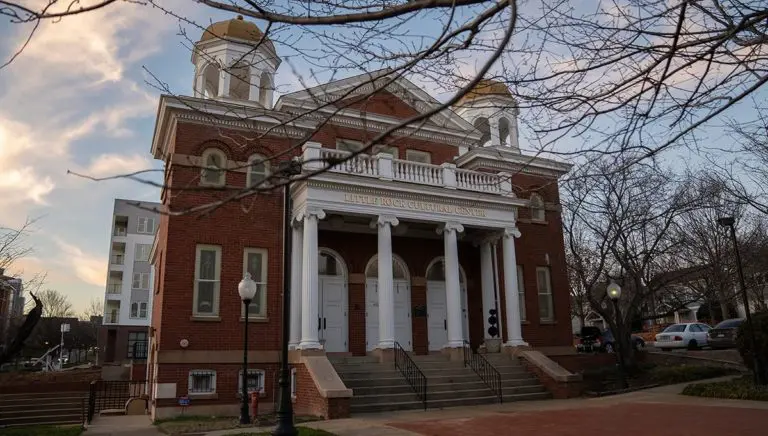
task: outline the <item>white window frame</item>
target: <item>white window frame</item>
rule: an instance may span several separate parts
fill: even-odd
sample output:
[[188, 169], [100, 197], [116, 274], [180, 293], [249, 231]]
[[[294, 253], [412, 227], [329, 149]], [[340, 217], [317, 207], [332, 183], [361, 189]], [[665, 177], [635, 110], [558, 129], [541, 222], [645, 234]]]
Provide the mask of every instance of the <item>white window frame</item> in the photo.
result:
[[[256, 281], [256, 277], [251, 277], [257, 284], [257, 288], [260, 292], [260, 301], [256, 302], [254, 298], [249, 307], [249, 319], [262, 319], [267, 317], [267, 308], [268, 272], [268, 250], [261, 248], [245, 248], [243, 255], [243, 278], [247, 272], [248, 260], [249, 254], [262, 254], [262, 262], [261, 281]], [[257, 302], [261, 309], [260, 313], [255, 312], [253, 305]], [[241, 318], [245, 317], [244, 305], [241, 303]]]
[[136, 243], [135, 248], [134, 261], [149, 262], [149, 256], [152, 248], [152, 244], [146, 244]]
[[[555, 317], [554, 310], [554, 303], [551, 282], [551, 275], [549, 267], [537, 267], [536, 272], [537, 288], [539, 308], [539, 315], [540, 321], [549, 322], [553, 322]], [[548, 317], [541, 317], [542, 296], [546, 296], [548, 300], [550, 312]], [[545, 272], [546, 282], [543, 287], [540, 279], [540, 272]]]
[[146, 319], [148, 315], [148, 303], [146, 302], [140, 302], [139, 305], [138, 318], [142, 319]]
[[[193, 316], [200, 317], [219, 317], [219, 312], [220, 289], [221, 275], [221, 264], [222, 260], [221, 255], [221, 246], [215, 245], [198, 244], [196, 248], [194, 280], [193, 303]], [[211, 313], [202, 313], [198, 312], [199, 282], [201, 251], [213, 251], [216, 253], [215, 276], [213, 280], [205, 280], [214, 282], [213, 308]]]
[[[216, 371], [213, 370], [199, 369], [189, 371], [188, 378], [188, 395], [207, 395], [216, 393], [216, 386], [217, 376]], [[211, 376], [211, 390], [207, 391], [195, 391], [193, 388], [193, 384], [194, 376]]]
[[517, 271], [518, 293], [519, 300], [520, 320], [525, 321], [527, 320], [526, 313], [525, 297], [524, 276], [524, 270], [522, 265], [517, 265]]
[[409, 161], [420, 163], [431, 164], [432, 162], [431, 157], [431, 153], [426, 151], [407, 149], [405, 159]]
[[530, 198], [530, 215], [532, 221], [540, 222], [544, 222], [546, 219], [546, 215], [543, 198], [538, 194], [533, 193]]
[[154, 218], [141, 216], [143, 217], [138, 217], [137, 224], [137, 233], [142, 234], [154, 234], [155, 222]]
[[296, 399], [297, 397], [297, 371], [295, 367], [291, 368], [290, 375], [291, 399]]
[[[256, 374], [260, 375], [259, 380], [258, 390], [252, 389], [250, 386], [248, 389], [248, 395], [254, 392], [258, 392], [262, 396], [265, 392], [265, 384], [266, 372], [261, 369], [254, 369], [248, 368], [248, 375], [250, 376]], [[237, 394], [239, 398], [242, 392], [242, 379], [243, 373], [242, 369], [238, 371]]]
[[[270, 162], [263, 156], [259, 154], [255, 154], [248, 157], [247, 176], [247, 187], [250, 187], [254, 185], [252, 168], [253, 162], [260, 161], [264, 167], [264, 174], [262, 180], [266, 180], [270, 174]], [[265, 182], [260, 185], [264, 186]]]
[[[224, 186], [226, 183], [226, 178], [227, 158], [224, 152], [215, 148], [209, 148], [202, 152], [200, 170], [200, 185], [207, 186]], [[222, 167], [217, 169], [220, 173], [217, 181], [208, 181], [206, 178], [206, 172], [212, 169], [207, 166], [208, 157], [213, 154], [217, 154], [221, 159]]]
[[336, 144], [336, 149], [339, 150], [348, 152], [352, 153], [357, 152], [363, 149], [365, 145], [364, 143], [359, 141], [347, 139], [337, 139]]
[[[131, 288], [141, 290], [149, 290], [150, 286], [149, 281], [150, 277], [150, 273], [143, 273], [137, 272], [139, 273], [133, 273], [132, 280]], [[137, 280], [138, 275], [138, 287], [136, 286]]]

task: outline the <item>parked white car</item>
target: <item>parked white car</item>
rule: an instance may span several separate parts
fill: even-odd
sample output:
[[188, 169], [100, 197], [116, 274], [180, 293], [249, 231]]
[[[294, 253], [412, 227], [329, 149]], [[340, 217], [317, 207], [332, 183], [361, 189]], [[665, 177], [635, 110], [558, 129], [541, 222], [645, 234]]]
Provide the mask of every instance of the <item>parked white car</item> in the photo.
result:
[[668, 326], [665, 330], [655, 336], [656, 341], [655, 347], [665, 351], [675, 348], [685, 348], [696, 349], [707, 345], [707, 334], [711, 327], [705, 324], [699, 323], [682, 323]]

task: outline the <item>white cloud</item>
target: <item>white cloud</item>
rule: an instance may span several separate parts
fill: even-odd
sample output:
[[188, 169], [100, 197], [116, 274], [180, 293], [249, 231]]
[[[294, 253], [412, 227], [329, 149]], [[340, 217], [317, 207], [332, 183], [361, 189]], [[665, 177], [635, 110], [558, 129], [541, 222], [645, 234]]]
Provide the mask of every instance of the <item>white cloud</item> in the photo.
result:
[[88, 284], [102, 286], [106, 284], [106, 260], [102, 257], [93, 255], [86, 253], [78, 247], [68, 243], [58, 238], [54, 237], [54, 239], [64, 255], [63, 262], [74, 271], [77, 277], [84, 282]]
[[147, 157], [136, 154], [130, 155], [108, 154], [102, 154], [92, 160], [90, 165], [86, 170], [86, 175], [93, 177], [105, 177], [128, 174], [151, 168], [151, 163]]

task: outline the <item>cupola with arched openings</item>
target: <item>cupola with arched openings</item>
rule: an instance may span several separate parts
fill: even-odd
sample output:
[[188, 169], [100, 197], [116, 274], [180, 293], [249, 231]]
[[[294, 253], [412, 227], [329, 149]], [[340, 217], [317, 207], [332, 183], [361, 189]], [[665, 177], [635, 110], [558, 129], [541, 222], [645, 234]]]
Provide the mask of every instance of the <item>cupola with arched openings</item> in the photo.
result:
[[194, 96], [200, 98], [225, 99], [257, 102], [267, 109], [271, 109], [273, 104], [274, 84], [274, 75], [281, 62], [274, 45], [253, 22], [244, 20], [241, 15], [234, 19], [214, 23], [207, 27], [193, 49], [192, 62], [195, 66], [195, 77], [193, 85]]
[[497, 146], [506, 147], [519, 152], [518, 131], [517, 117], [519, 112], [516, 102], [506, 85], [495, 80], [483, 79], [472, 89], [465, 94], [453, 108], [456, 113], [474, 125], [482, 134], [480, 145], [485, 147], [490, 146]]

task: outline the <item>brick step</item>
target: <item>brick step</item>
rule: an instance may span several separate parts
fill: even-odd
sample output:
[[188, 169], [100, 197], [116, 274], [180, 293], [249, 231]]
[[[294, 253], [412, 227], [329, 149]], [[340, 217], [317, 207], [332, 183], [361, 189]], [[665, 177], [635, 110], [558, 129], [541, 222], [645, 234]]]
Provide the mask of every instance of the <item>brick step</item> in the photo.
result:
[[[412, 401], [393, 403], [377, 403], [360, 405], [350, 404], [350, 411], [352, 414], [361, 413], [373, 413], [386, 411], [405, 410], [417, 410], [423, 408], [423, 404], [419, 401], [414, 400]], [[439, 408], [458, 407], [471, 405], [492, 404], [498, 402], [498, 397], [488, 395], [486, 396], [467, 398], [456, 398], [445, 400], [427, 400], [427, 408]], [[505, 396], [503, 398], [505, 402], [535, 400], [548, 399], [549, 393], [532, 393], [530, 394], [524, 394]]]
[[[403, 379], [401, 383], [388, 386], [377, 386], [353, 388], [354, 395], [373, 395], [378, 393], [385, 394], [408, 393], [413, 391], [411, 387]], [[467, 389], [483, 389], [488, 387], [482, 380], [478, 379], [475, 381], [470, 381], [462, 383], [447, 383], [439, 384], [428, 382], [428, 392], [452, 391], [458, 389], [458, 386], [463, 386]], [[502, 389], [511, 389], [523, 387], [540, 386], [537, 380], [532, 378], [527, 378], [523, 379], [510, 379], [502, 380]]]
[[78, 412], [77, 414], [46, 414], [39, 416], [0, 417], [0, 426], [40, 425], [51, 425], [74, 424], [82, 423], [82, 412]]

